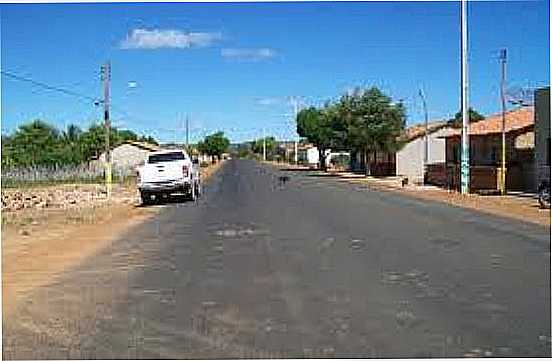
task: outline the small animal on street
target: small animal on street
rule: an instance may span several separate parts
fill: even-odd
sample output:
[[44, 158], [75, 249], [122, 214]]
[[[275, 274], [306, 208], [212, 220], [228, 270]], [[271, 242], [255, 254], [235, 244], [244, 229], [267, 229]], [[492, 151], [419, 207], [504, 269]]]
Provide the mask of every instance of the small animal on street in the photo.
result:
[[279, 185], [281, 186], [286, 185], [284, 184], [290, 180], [290, 177], [288, 176], [280, 176], [278, 177]]

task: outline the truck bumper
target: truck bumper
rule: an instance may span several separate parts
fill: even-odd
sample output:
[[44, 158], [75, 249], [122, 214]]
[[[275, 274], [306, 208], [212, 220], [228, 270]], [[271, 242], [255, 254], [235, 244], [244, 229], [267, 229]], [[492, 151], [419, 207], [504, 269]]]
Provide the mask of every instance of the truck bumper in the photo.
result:
[[184, 181], [171, 181], [165, 182], [145, 183], [139, 184], [138, 188], [140, 192], [157, 193], [186, 193], [190, 192], [191, 188], [191, 180], [186, 180]]

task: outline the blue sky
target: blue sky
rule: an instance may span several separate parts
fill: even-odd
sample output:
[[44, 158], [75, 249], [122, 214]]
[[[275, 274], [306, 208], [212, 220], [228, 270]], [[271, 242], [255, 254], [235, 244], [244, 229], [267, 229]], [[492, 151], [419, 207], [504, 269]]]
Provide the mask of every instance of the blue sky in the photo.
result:
[[[155, 136], [163, 141], [184, 141], [184, 117], [190, 117], [192, 141], [218, 129], [224, 130], [234, 142], [261, 136], [263, 128], [280, 139], [294, 136], [290, 96], [301, 96], [304, 104], [319, 104], [328, 99], [334, 99], [353, 87], [377, 85], [395, 100], [403, 99], [407, 107], [409, 125], [424, 119], [417, 88], [424, 87], [431, 119], [450, 116], [459, 109], [459, 2], [354, 3], [276, 3], [234, 4], [227, 3], [65, 4], [1, 5], [1, 69], [94, 97], [101, 96], [100, 65], [109, 58], [112, 64], [112, 117], [115, 125]], [[499, 109], [499, 80], [498, 49], [508, 48], [508, 79], [511, 86], [549, 86], [549, 1], [497, 2], [469, 3], [470, 105], [487, 115]], [[49, 91], [2, 76], [1, 99], [2, 132], [8, 132], [32, 119], [40, 118], [61, 127], [71, 123], [86, 127], [101, 117], [101, 111], [88, 101]]]

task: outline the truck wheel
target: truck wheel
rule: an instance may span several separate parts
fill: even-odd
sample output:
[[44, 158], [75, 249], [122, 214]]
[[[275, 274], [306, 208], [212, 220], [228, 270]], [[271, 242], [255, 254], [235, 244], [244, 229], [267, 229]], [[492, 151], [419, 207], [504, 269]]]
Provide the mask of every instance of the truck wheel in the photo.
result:
[[151, 194], [147, 192], [140, 192], [141, 201], [143, 205], [148, 205], [152, 204], [152, 201]]
[[191, 187], [190, 185], [189, 196], [189, 200], [192, 201], [196, 201], [197, 198], [196, 187], [197, 186], [193, 185]]

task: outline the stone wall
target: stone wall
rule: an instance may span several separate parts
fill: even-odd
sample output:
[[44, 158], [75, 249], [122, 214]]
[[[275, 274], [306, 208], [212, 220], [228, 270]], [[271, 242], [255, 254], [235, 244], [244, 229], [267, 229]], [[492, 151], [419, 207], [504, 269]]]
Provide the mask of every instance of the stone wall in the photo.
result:
[[[20, 189], [2, 189], [1, 195], [3, 212], [13, 212], [28, 209], [42, 209], [51, 208], [64, 209], [71, 208], [88, 207], [101, 204], [107, 202], [107, 195], [105, 186], [98, 184], [91, 184], [89, 185], [63, 185], [38, 188]], [[119, 185], [113, 185], [112, 202], [133, 203], [136, 199], [136, 192], [134, 187], [126, 187]]]

